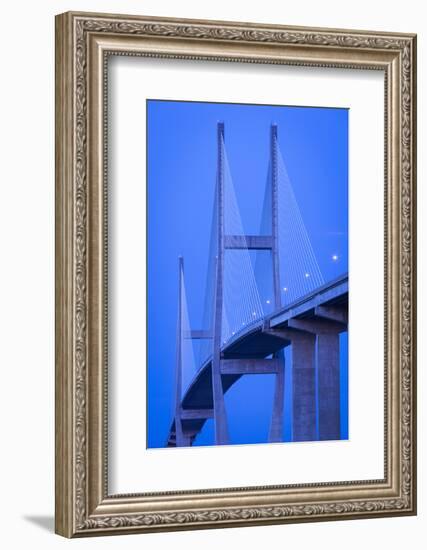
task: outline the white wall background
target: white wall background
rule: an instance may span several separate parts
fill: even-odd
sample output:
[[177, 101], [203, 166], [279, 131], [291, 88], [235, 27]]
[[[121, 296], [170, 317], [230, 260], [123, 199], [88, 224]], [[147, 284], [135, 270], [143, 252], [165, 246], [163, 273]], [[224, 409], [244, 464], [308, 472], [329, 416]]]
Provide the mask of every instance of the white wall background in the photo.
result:
[[[0, 492], [1, 542], [3, 548], [64, 548], [67, 544], [79, 548], [149, 548], [155, 550], [171, 545], [177, 548], [226, 548], [237, 544], [248, 549], [263, 547], [350, 549], [382, 547], [388, 549], [422, 548], [423, 532], [427, 530], [425, 461], [426, 427], [426, 377], [424, 368], [426, 349], [425, 340], [427, 302], [422, 282], [425, 277], [426, 224], [422, 217], [427, 211], [426, 195], [423, 185], [425, 170], [422, 157], [425, 144], [426, 113], [422, 99], [426, 92], [424, 46], [425, 19], [422, 1], [410, 0], [400, 3], [389, 0], [346, 2], [333, 0], [288, 2], [265, 0], [261, 2], [218, 0], [207, 2], [192, 0], [146, 0], [142, 2], [102, 0], [76, 0], [72, 2], [46, 0], [42, 3], [14, 0], [3, 5], [0, 37], [2, 57], [0, 116], [1, 185], [0, 204], [0, 332], [1, 336], [0, 429], [1, 444], [0, 465]], [[54, 15], [71, 9], [78, 10], [199, 18], [242, 20], [258, 22], [415, 32], [419, 34], [419, 70], [418, 74], [419, 106], [419, 229], [419, 367], [418, 371], [419, 399], [419, 517], [264, 527], [103, 538], [68, 541], [53, 535], [54, 486], [54, 115]]]

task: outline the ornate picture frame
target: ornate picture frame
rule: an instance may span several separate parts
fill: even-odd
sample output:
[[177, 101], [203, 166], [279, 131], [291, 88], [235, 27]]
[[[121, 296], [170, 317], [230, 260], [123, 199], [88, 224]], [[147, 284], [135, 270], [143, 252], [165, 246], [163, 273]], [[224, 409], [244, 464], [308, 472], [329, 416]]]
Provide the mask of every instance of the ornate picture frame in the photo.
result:
[[[416, 36], [411, 34], [306, 28], [246, 23], [168, 19], [161, 18], [70, 12], [56, 16], [56, 507], [55, 511], [56, 533], [69, 537], [257, 525], [297, 522], [408, 515], [416, 514], [416, 95]], [[107, 106], [108, 88], [107, 61], [110, 55], [241, 63], [326, 68], [366, 69], [384, 72], [385, 278], [384, 459], [384, 478], [361, 481], [329, 482], [149, 493], [110, 494], [108, 488], [107, 263]]]

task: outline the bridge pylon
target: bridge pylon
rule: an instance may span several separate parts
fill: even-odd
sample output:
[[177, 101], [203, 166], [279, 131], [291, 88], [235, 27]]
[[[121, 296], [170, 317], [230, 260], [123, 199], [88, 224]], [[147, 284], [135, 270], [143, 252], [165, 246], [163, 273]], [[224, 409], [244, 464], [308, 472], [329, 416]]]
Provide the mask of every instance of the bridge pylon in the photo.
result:
[[[240, 249], [255, 250], [271, 250], [275, 310], [281, 307], [278, 221], [278, 171], [277, 148], [277, 124], [271, 124], [270, 145], [270, 157], [272, 180], [272, 231], [270, 236], [238, 235], [230, 235], [225, 233], [225, 204], [224, 147], [225, 135], [223, 122], [219, 122], [217, 126], [217, 242], [217, 251], [214, 309], [212, 369], [212, 383], [215, 432], [215, 444], [220, 445], [229, 443], [229, 438], [222, 377], [224, 373], [229, 373], [226, 366], [227, 360], [221, 357], [221, 343], [224, 297], [224, 258], [226, 250], [236, 250]], [[241, 357], [233, 360], [235, 373], [257, 374], [261, 372], [270, 373], [274, 372], [276, 376], [272, 417], [269, 434], [269, 442], [283, 441], [284, 385], [284, 356], [283, 351], [278, 351], [271, 360]], [[271, 366], [264, 368], [266, 362], [271, 361]]]
[[189, 436], [183, 432], [181, 409], [182, 389], [182, 368], [183, 370], [182, 359], [183, 323], [183, 272], [184, 268], [183, 259], [181, 255], [178, 259], [178, 314], [176, 340], [176, 354], [175, 385], [176, 392], [175, 399], [175, 411], [174, 415], [175, 419], [175, 430], [176, 446], [187, 446], [191, 444], [191, 440]]
[[225, 218], [224, 213], [225, 200], [224, 191], [224, 163], [225, 163], [223, 146], [224, 142], [224, 122], [218, 122], [217, 129], [217, 217], [217, 249], [214, 303], [213, 336], [212, 363], [212, 384], [214, 417], [215, 437], [215, 445], [229, 444], [229, 438], [227, 420], [224, 398], [224, 390], [222, 382], [221, 365], [221, 347], [222, 329], [224, 282], [224, 260], [225, 250], [224, 227]]

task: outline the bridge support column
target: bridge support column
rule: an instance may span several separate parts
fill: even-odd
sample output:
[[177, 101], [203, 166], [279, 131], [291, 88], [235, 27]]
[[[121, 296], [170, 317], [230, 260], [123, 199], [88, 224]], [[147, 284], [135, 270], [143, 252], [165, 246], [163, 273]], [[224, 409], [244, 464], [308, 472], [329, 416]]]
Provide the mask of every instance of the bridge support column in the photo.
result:
[[292, 382], [293, 406], [292, 437], [293, 441], [310, 441], [316, 439], [316, 418], [315, 379], [315, 337], [310, 334], [298, 337], [292, 340]]
[[223, 390], [222, 381], [222, 377], [220, 373], [220, 365], [221, 361], [219, 357], [218, 358], [214, 357], [212, 364], [212, 378], [213, 400], [214, 417], [215, 437], [215, 444], [220, 445], [229, 444], [229, 439], [228, 430]]
[[335, 440], [340, 439], [340, 377], [339, 354], [339, 334], [335, 332], [329, 333], [321, 333], [317, 335], [316, 340], [318, 386], [319, 432], [319, 440]]
[[178, 263], [178, 315], [176, 341], [176, 356], [175, 389], [175, 432], [176, 446], [189, 446], [191, 443], [190, 439], [186, 437], [183, 431], [180, 412], [181, 408], [182, 388], [182, 349], [183, 327], [182, 311], [184, 267], [183, 258], [179, 256]]
[[317, 336], [318, 397], [319, 401], [319, 439], [324, 440], [333, 440], [340, 439], [341, 435], [340, 420], [340, 365], [339, 332], [346, 329], [348, 325], [348, 314], [347, 309], [336, 307], [324, 307], [320, 306], [315, 309], [315, 314], [321, 318], [326, 319], [330, 323], [334, 321], [342, 324], [341, 328], [338, 326], [328, 332], [320, 332]]
[[279, 369], [275, 376], [275, 385], [273, 405], [273, 410], [269, 433], [269, 442], [279, 442], [283, 441], [284, 411], [284, 389], [285, 365], [284, 352], [280, 351], [275, 355], [279, 360]]
[[191, 437], [188, 435], [184, 433], [182, 426], [182, 422], [181, 418], [177, 417], [175, 417], [175, 427], [176, 443], [176, 447], [191, 446]]
[[312, 333], [316, 339], [316, 359], [317, 383], [319, 440], [335, 440], [340, 439], [340, 376], [339, 353], [339, 333], [347, 329], [347, 324], [324, 318], [320, 320], [298, 320], [294, 319], [289, 321], [289, 326]]
[[229, 439], [221, 372], [221, 341], [223, 306], [223, 286], [224, 264], [224, 252], [225, 248], [224, 241], [224, 164], [223, 144], [224, 138], [224, 122], [219, 122], [217, 126], [217, 145], [218, 149], [217, 156], [217, 196], [218, 218], [218, 254], [216, 262], [216, 273], [214, 307], [213, 338], [212, 369], [212, 384], [213, 400], [215, 435], [215, 444], [220, 445], [229, 444]]
[[292, 353], [292, 441], [310, 441], [316, 439], [316, 394], [315, 361], [315, 336], [309, 332], [289, 328], [271, 329], [265, 328], [264, 333], [271, 335], [284, 341], [284, 347], [291, 345]]

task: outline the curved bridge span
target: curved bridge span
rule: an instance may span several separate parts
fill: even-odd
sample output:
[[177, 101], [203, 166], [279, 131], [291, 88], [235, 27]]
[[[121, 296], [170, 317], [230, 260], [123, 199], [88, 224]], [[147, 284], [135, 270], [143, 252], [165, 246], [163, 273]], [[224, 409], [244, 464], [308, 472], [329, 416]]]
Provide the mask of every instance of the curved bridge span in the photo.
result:
[[[340, 438], [339, 334], [348, 330], [348, 276], [347, 274], [322, 286], [292, 303], [253, 323], [235, 335], [220, 349], [220, 375], [224, 394], [242, 375], [259, 374], [275, 374], [276, 384], [270, 431], [270, 441], [280, 441], [283, 424], [284, 361], [279, 352], [288, 346], [292, 346], [293, 398], [293, 441]], [[207, 419], [214, 418], [221, 409], [215, 401], [212, 379], [212, 356], [206, 360], [183, 396], [172, 423], [167, 441], [169, 447], [191, 445], [203, 427]], [[316, 431], [316, 397], [318, 401], [318, 435]], [[177, 441], [176, 423], [180, 424], [180, 434]]]

